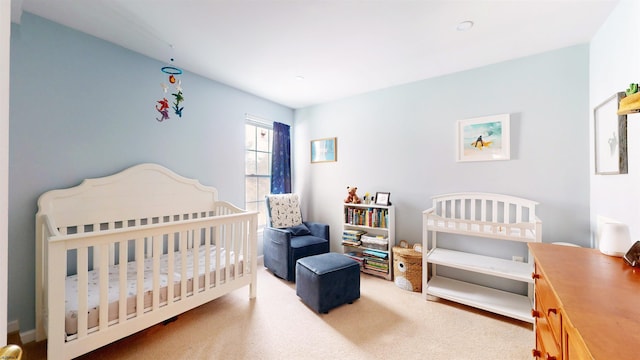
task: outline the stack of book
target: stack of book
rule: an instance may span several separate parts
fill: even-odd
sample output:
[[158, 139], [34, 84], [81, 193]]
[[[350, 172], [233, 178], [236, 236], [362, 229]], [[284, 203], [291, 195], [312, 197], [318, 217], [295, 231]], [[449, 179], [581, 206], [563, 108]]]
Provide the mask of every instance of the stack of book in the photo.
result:
[[348, 246], [360, 246], [361, 244], [361, 236], [367, 232], [360, 230], [343, 229], [342, 242], [342, 244]]
[[364, 268], [376, 271], [387, 273], [389, 272], [389, 265], [388, 254], [389, 253], [372, 249], [367, 249], [362, 252], [364, 258]]
[[362, 252], [356, 251], [351, 251], [344, 254], [344, 255], [352, 259], [357, 261], [361, 269], [362, 268], [364, 267], [364, 258]]

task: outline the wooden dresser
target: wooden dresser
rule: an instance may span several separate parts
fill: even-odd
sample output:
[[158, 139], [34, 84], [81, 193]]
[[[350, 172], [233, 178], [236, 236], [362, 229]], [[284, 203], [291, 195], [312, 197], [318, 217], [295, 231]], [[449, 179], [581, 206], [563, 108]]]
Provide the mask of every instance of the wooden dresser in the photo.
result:
[[604, 255], [595, 249], [580, 248], [540, 243], [528, 243], [535, 262], [535, 309], [531, 312], [536, 319], [536, 345], [533, 351], [534, 357], [549, 360], [565, 360], [588, 359], [607, 360], [640, 359], [640, 268], [629, 267], [621, 258]]

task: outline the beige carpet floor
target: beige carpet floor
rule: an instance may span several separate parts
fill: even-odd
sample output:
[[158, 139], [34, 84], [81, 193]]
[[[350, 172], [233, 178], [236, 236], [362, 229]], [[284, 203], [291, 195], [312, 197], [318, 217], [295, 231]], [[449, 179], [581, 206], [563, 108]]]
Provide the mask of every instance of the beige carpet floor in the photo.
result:
[[[364, 274], [361, 279], [361, 298], [352, 304], [338, 307], [325, 314], [317, 314], [300, 301], [295, 292], [295, 285], [277, 278], [260, 266], [258, 276], [258, 297], [250, 302], [247, 288], [239, 290], [179, 316], [177, 321], [164, 325], [158, 325], [85, 355], [79, 359], [331, 359], [428, 359], [432, 360], [531, 359], [531, 350], [535, 345], [534, 335], [530, 324], [441, 300], [425, 301], [420, 294], [400, 289], [390, 281]], [[45, 359], [45, 342], [25, 344], [25, 360]]]

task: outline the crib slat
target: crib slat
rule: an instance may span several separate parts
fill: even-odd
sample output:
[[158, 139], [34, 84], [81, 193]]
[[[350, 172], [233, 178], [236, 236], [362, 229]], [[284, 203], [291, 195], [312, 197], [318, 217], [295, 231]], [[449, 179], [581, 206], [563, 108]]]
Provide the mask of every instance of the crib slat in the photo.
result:
[[257, 216], [252, 216], [247, 221], [248, 231], [247, 242], [243, 243], [248, 255], [244, 259], [243, 268], [243, 272], [250, 270], [250, 299], [255, 299], [257, 294], [257, 263], [256, 265], [257, 253]]
[[81, 247], [77, 249], [77, 260], [78, 296], [77, 330], [78, 338], [83, 338], [87, 336], [88, 318], [87, 314], [88, 308], [87, 302], [88, 292], [88, 249], [85, 247]]
[[[254, 252], [257, 253], [257, 249], [253, 249], [253, 248], [250, 244], [252, 240], [252, 237], [257, 235], [252, 230], [253, 224], [251, 220], [245, 222], [245, 227], [246, 238], [243, 242], [243, 247], [244, 251], [243, 256], [243, 265], [242, 272], [244, 277], [246, 272], [250, 272], [250, 275], [253, 279], [256, 275], [253, 270], [253, 267], [249, 265], [254, 262]], [[252, 295], [255, 295], [255, 291], [251, 289]]]
[[460, 218], [463, 219], [467, 219], [466, 212], [466, 207], [467, 199], [463, 199], [461, 200], [460, 209]]
[[153, 310], [157, 310], [160, 306], [160, 259], [162, 255], [162, 235], [158, 234], [151, 237], [153, 245], [153, 267], [152, 274], [153, 281], [152, 304]]
[[476, 221], [476, 215], [477, 199], [472, 198], [471, 201], [470, 218], [472, 221]]
[[243, 259], [242, 255], [244, 250], [243, 249], [243, 239], [245, 239], [246, 234], [245, 223], [240, 221], [237, 225], [236, 237], [234, 240], [236, 245], [236, 249], [234, 258], [234, 262], [235, 272], [234, 279], [242, 275], [242, 269], [240, 266], [240, 260]]
[[[247, 243], [248, 236], [247, 225], [245, 221], [239, 222], [239, 234], [237, 234], [239, 243], [237, 249], [235, 259], [236, 264], [235, 265], [235, 276], [236, 278], [245, 276], [244, 272], [245, 272], [244, 262], [248, 259], [246, 246], [243, 245]], [[240, 260], [242, 259], [242, 265]]]
[[508, 222], [509, 224], [509, 212], [510, 204], [507, 202], [503, 202], [503, 223], [507, 224]]
[[200, 234], [196, 235], [196, 231], [193, 229], [188, 232], [192, 240], [193, 254], [193, 290], [194, 294], [200, 291], [200, 283], [199, 279], [200, 273], [200, 261], [199, 257], [200, 247]]
[[222, 225], [218, 225], [213, 229], [216, 235], [215, 240], [216, 249], [215, 254], [215, 274], [216, 280], [215, 285], [218, 286], [221, 284], [221, 262], [220, 255], [223, 250], [223, 245], [221, 240], [222, 238]]
[[498, 214], [495, 200], [490, 202], [484, 199], [480, 200], [480, 201], [482, 208], [482, 217], [479, 221], [485, 222], [489, 221], [488, 219], [487, 210], [487, 206], [491, 212], [491, 221], [496, 221]]
[[136, 238], [135, 241], [135, 249], [136, 271], [136, 316], [139, 317], [143, 315], [144, 311], [144, 246], [145, 238]]
[[147, 259], [152, 257], [153, 255], [153, 238], [149, 237], [145, 237], [144, 240], [144, 258]]
[[119, 315], [118, 320], [121, 325], [127, 317], [127, 293], [128, 295], [127, 286], [127, 267], [128, 245], [128, 241], [124, 240], [119, 242], [119, 262], [118, 266], [119, 274], [119, 310], [118, 308]]
[[449, 224], [452, 224], [454, 228], [460, 228], [458, 227], [462, 224], [458, 224], [454, 221], [451, 221], [457, 218], [457, 212], [456, 214], [458, 203], [458, 201], [454, 199], [450, 199], [447, 201], [448, 207], [448, 213], [449, 211], [448, 220]]
[[110, 266], [115, 265], [115, 243], [111, 243], [108, 248], [108, 265]]
[[[108, 295], [109, 289], [109, 244], [103, 244], [99, 246], [98, 252], [99, 258], [97, 261], [99, 265], [99, 292], [100, 296], [99, 305], [99, 330], [105, 330], [108, 326], [109, 299]], [[94, 252], [94, 262], [96, 262], [95, 258], [96, 254]]]
[[226, 281], [228, 282], [232, 280], [231, 277], [235, 278], [238, 272], [237, 265], [237, 258], [239, 249], [237, 241], [235, 241], [235, 236], [239, 236], [240, 225], [237, 221], [231, 225], [229, 240], [229, 253], [227, 256], [227, 260], [228, 276]]
[[211, 278], [210, 274], [211, 272], [211, 255], [210, 257], [211, 252], [210, 231], [209, 227], [203, 229], [204, 231], [205, 255], [205, 265], [204, 278], [205, 290], [211, 287]]
[[239, 259], [240, 259], [242, 252], [242, 241], [245, 237], [243, 222], [237, 222], [235, 228], [233, 242], [234, 240], [234, 255], [233, 259], [234, 273], [234, 281], [241, 274], [240, 263]]
[[175, 295], [174, 291], [175, 281], [174, 274], [175, 276], [175, 239], [170, 236], [167, 239], [167, 268], [168, 278], [167, 282], [168, 286], [167, 291], [167, 303], [168, 305], [172, 304], [175, 300]]
[[187, 238], [183, 232], [178, 232], [179, 240], [179, 245], [181, 260], [181, 299], [187, 299], [187, 287], [188, 283], [187, 272]]
[[224, 283], [228, 283], [230, 278], [230, 267], [231, 269], [230, 256], [232, 250], [233, 250], [230, 236], [233, 232], [234, 224], [225, 224], [224, 228], [225, 228], [224, 234], [225, 234], [224, 246], [225, 250], [224, 271]]
[[45, 299], [48, 312], [48, 319], [42, 319], [47, 327], [48, 331], [48, 341], [53, 345], [47, 345], [58, 349], [65, 341], [65, 304], [66, 296], [75, 296], [71, 293], [65, 295], [65, 280], [67, 265], [67, 253], [64, 244], [59, 243], [49, 244], [47, 251], [49, 257], [47, 259], [47, 273], [45, 276], [45, 280], [48, 285]]

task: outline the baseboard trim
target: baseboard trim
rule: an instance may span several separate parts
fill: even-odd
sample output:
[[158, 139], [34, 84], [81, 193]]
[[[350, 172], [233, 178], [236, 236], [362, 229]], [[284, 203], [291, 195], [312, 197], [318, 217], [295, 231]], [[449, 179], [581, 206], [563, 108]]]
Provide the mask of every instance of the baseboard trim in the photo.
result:
[[13, 321], [8, 322], [7, 327], [7, 333], [9, 334], [13, 333], [17, 333], [20, 338], [21, 343], [24, 344], [35, 341], [35, 329], [29, 330], [25, 332], [20, 332], [19, 321], [15, 320]]
[[15, 320], [13, 321], [8, 322], [7, 327], [7, 333], [19, 332], [19, 324], [18, 320]]
[[28, 331], [20, 333], [20, 337], [23, 344], [25, 344], [36, 341], [35, 340], [35, 329], [33, 329]]

